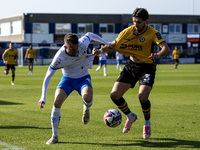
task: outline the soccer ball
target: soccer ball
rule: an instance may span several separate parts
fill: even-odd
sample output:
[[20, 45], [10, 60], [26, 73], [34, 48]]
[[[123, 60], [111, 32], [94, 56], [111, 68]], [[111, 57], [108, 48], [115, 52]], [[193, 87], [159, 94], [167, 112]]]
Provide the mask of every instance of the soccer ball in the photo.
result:
[[122, 116], [120, 112], [116, 109], [109, 109], [104, 115], [104, 121], [107, 126], [112, 127], [116, 127], [121, 124], [122, 120]]

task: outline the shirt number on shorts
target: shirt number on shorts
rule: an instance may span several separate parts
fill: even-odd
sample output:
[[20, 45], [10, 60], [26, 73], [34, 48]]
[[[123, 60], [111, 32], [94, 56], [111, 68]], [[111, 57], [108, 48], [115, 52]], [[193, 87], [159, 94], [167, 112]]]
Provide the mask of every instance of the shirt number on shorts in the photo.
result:
[[150, 74], [145, 74], [143, 82], [148, 83], [149, 83], [150, 79]]

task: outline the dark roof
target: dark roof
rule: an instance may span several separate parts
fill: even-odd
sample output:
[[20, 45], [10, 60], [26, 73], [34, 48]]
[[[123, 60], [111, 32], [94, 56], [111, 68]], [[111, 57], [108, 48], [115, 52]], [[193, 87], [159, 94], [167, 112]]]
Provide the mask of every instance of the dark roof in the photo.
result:
[[[22, 19], [24, 15], [25, 22], [32, 23], [32, 22], [37, 23], [85, 23], [112, 23], [125, 24], [132, 23], [132, 15], [130, 14], [69, 14], [51, 13], [29, 13], [21, 15], [6, 18], [2, 18], [1, 17], [0, 22], [12, 21], [15, 20]], [[195, 24], [200, 24], [200, 15], [150, 15], [149, 18], [149, 23], [162, 23], [160, 24], [169, 23], [178, 23], [182, 24], [187, 23], [185, 24], [191, 23]]]

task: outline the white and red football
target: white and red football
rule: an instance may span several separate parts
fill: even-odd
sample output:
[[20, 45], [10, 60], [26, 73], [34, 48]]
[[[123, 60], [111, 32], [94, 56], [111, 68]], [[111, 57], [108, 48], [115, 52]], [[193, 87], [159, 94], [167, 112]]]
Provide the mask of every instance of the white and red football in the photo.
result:
[[109, 109], [104, 115], [104, 121], [107, 126], [112, 127], [116, 127], [121, 124], [122, 120], [122, 116], [120, 112], [116, 109]]

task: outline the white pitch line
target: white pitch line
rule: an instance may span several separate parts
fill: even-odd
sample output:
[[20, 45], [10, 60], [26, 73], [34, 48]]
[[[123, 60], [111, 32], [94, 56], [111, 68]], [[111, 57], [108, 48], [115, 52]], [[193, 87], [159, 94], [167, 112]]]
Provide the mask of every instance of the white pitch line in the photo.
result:
[[[15, 146], [5, 143], [1, 141], [0, 140], [0, 145], [4, 146], [10, 149], [17, 150], [25, 150], [25, 149]], [[2, 150], [3, 150], [3, 149], [2, 148]]]

